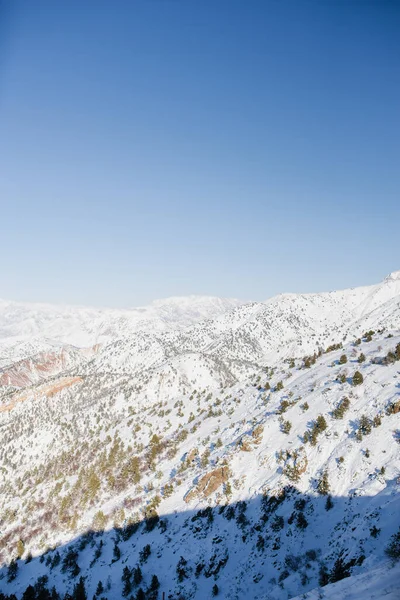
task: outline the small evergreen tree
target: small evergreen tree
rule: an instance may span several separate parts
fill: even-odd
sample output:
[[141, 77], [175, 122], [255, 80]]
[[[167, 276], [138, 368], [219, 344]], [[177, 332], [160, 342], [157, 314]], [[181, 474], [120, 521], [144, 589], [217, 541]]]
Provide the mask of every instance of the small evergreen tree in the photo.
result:
[[328, 495], [330, 490], [330, 487], [328, 477], [328, 472], [325, 470], [321, 476], [318, 482], [317, 486], [318, 492], [322, 495]]
[[136, 596], [136, 600], [146, 600], [146, 596], [142, 588], [139, 588], [137, 593]]
[[22, 600], [36, 600], [36, 593], [34, 587], [31, 585], [29, 585], [25, 590], [22, 597]]
[[380, 426], [382, 423], [381, 416], [378, 414], [374, 416], [373, 421], [373, 426], [376, 427]]
[[281, 425], [281, 431], [286, 434], [289, 434], [292, 427], [292, 426], [291, 422], [287, 420], [288, 421], [283, 421]]
[[359, 424], [359, 429], [363, 435], [367, 435], [371, 433], [372, 427], [372, 425], [370, 420], [365, 414], [360, 417]]
[[319, 574], [319, 584], [321, 587], [326, 586], [329, 582], [329, 573], [325, 565], [321, 565], [320, 567]]
[[284, 528], [284, 518], [280, 515], [275, 515], [273, 522], [271, 524], [271, 529], [275, 532], [277, 532]]
[[123, 584], [123, 589], [122, 594], [124, 597], [129, 595], [132, 589], [131, 577], [132, 575], [131, 571], [128, 566], [124, 566], [123, 573], [121, 579], [124, 585]]
[[8, 567], [7, 574], [7, 582], [9, 583], [13, 581], [16, 577], [18, 572], [18, 564], [17, 562], [14, 558], [10, 563]]
[[134, 568], [133, 573], [133, 580], [135, 585], [139, 585], [142, 581], [143, 578], [141, 569], [139, 565], [138, 565]]
[[370, 528], [370, 535], [374, 538], [376, 538], [379, 534], [381, 530], [375, 526], [374, 524], [372, 528]]
[[400, 527], [396, 534], [395, 532], [392, 536], [389, 544], [386, 548], [385, 551], [386, 555], [390, 557], [392, 560], [396, 561], [400, 560]]
[[178, 577], [178, 581], [181, 582], [186, 578], [188, 577], [187, 571], [186, 569], [187, 561], [181, 556], [179, 560], [177, 565], [176, 570]]
[[348, 566], [344, 561], [342, 557], [339, 557], [335, 562], [332, 570], [329, 576], [329, 582], [334, 583], [343, 579], [350, 576], [350, 570]]
[[160, 585], [157, 575], [153, 575], [151, 581], [150, 586], [148, 592], [148, 599], [151, 600], [156, 600], [158, 596], [158, 592]]
[[149, 557], [151, 553], [151, 548], [149, 544], [146, 544], [140, 552], [139, 555], [141, 564], [145, 563]]
[[352, 385], [354, 386], [361, 385], [363, 382], [363, 378], [362, 374], [358, 371], [356, 371], [353, 376], [352, 381]]
[[346, 364], [347, 362], [347, 357], [344, 353], [343, 355], [341, 355], [339, 360], [339, 364]]
[[323, 415], [319, 415], [317, 418], [315, 425], [317, 431], [320, 433], [327, 429], [327, 423]]
[[63, 559], [61, 571], [65, 573], [67, 570], [72, 577], [76, 577], [80, 572], [80, 568], [77, 562], [78, 556], [78, 552], [72, 547], [68, 549], [68, 550]]
[[121, 552], [117, 542], [115, 540], [113, 551], [113, 559], [112, 561], [113, 563], [118, 561], [121, 557]]
[[349, 399], [346, 397], [341, 400], [337, 406], [333, 411], [332, 414], [335, 419], [342, 419], [346, 411], [349, 409], [350, 403]]
[[87, 600], [87, 596], [85, 588], [84, 581], [83, 577], [81, 576], [78, 582], [74, 587], [73, 595], [72, 596], [73, 600]]
[[301, 512], [297, 513], [296, 521], [296, 525], [299, 529], [304, 530], [308, 525], [308, 523], [303, 513], [304, 512]]
[[98, 583], [96, 590], [96, 595], [99, 596], [103, 593], [104, 589], [104, 587], [102, 582], [101, 579]]
[[319, 415], [314, 423], [307, 439], [308, 442], [308, 438], [311, 444], [311, 445], [315, 446], [317, 442], [317, 439], [318, 435], [327, 429], [327, 423], [325, 418], [323, 415]]

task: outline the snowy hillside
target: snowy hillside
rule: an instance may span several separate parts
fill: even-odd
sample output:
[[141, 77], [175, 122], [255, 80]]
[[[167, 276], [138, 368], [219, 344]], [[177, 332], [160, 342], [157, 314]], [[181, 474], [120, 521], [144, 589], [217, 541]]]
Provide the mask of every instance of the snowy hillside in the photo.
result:
[[157, 331], [186, 327], [202, 320], [216, 316], [243, 303], [237, 300], [212, 297], [190, 296], [168, 298], [164, 300], [157, 300], [148, 306], [129, 309], [103, 309], [10, 302], [0, 300], [0, 344], [5, 346], [24, 341], [32, 342], [32, 339], [47, 340], [79, 346], [90, 346], [131, 334], [138, 330]]
[[[67, 309], [1, 307], [1, 329], [3, 340], [0, 407], [0, 592], [20, 598], [63, 598], [67, 592], [80, 599], [85, 587], [88, 599], [148, 598], [197, 599], [207, 598], [277, 600], [292, 598], [395, 598], [400, 575], [396, 556], [400, 546], [400, 467], [400, 271], [374, 286], [321, 294], [283, 294], [263, 303], [194, 299], [155, 303], [137, 320], [126, 313]], [[379, 596], [379, 581], [385, 581], [385, 595]], [[45, 595], [54, 586], [53, 596]]]

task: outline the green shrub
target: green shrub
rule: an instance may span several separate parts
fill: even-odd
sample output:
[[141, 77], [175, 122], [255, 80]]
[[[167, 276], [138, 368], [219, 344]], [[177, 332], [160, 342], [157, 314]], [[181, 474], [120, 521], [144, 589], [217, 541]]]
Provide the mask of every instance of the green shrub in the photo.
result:
[[322, 473], [322, 474], [318, 482], [317, 487], [318, 492], [322, 495], [328, 495], [330, 490], [330, 486], [328, 478], [328, 474], [326, 470]]
[[292, 426], [291, 422], [287, 420], [288, 421], [283, 421], [283, 423], [281, 425], [281, 431], [286, 434], [289, 434], [292, 427]]
[[311, 444], [311, 445], [315, 446], [317, 442], [317, 438], [320, 433], [327, 429], [327, 423], [323, 415], [319, 415], [314, 423], [310, 432], [309, 433], [309, 440]]
[[386, 555], [392, 559], [392, 560], [396, 561], [400, 560], [400, 527], [398, 531], [398, 532], [394, 534], [391, 538], [389, 545], [386, 547], [385, 551]]
[[372, 428], [372, 424], [370, 419], [365, 415], [362, 415], [359, 420], [359, 429], [363, 435], [367, 435], [371, 433]]
[[333, 411], [332, 414], [335, 419], [342, 419], [345, 413], [349, 408], [350, 406], [350, 402], [348, 398], [344, 397]]
[[363, 382], [363, 378], [362, 374], [358, 371], [356, 371], [353, 376], [352, 381], [352, 385], [354, 386], [361, 385]]

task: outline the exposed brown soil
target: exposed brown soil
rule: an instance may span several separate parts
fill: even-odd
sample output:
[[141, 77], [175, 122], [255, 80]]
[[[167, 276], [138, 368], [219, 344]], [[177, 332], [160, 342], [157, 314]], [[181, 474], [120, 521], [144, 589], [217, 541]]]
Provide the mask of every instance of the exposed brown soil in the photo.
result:
[[18, 393], [14, 395], [9, 403], [0, 406], [0, 412], [10, 412], [17, 404], [25, 401], [29, 398], [39, 399], [44, 397], [51, 398], [62, 390], [75, 384], [82, 381], [81, 377], [77, 376], [75, 377], [63, 377], [54, 382], [48, 384], [44, 384], [28, 392]]

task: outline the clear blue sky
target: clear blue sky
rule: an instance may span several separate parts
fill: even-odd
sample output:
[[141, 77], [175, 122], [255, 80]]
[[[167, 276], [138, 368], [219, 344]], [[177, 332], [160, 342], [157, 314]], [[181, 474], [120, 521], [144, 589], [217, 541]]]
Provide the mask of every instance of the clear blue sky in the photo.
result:
[[319, 291], [378, 282], [389, 271], [400, 269], [400, 2], [381, 0], [270, 0], [95, 0], [0, 0], [0, 250], [2, 259], [0, 298], [130, 307], [169, 295], [208, 294], [261, 300], [282, 291]]

